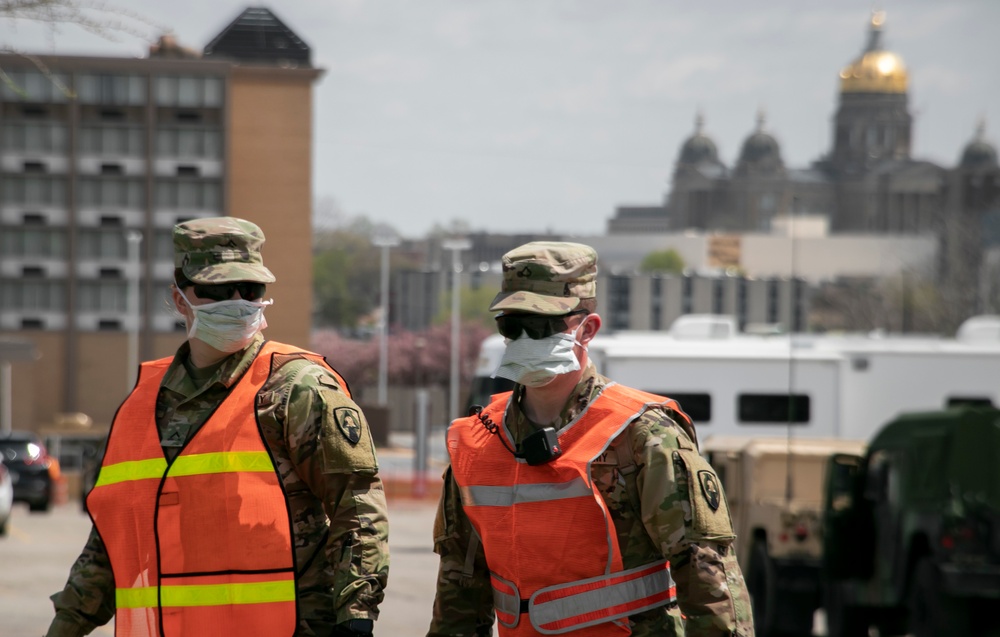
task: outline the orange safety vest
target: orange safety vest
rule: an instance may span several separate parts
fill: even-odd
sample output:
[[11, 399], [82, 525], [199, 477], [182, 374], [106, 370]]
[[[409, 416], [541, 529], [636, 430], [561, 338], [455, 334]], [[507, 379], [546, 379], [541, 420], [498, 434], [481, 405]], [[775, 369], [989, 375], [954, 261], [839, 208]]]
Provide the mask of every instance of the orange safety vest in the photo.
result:
[[[571, 633], [575, 637], [631, 634], [626, 617], [676, 601], [676, 591], [666, 559], [624, 570], [616, 531], [603, 497], [591, 480], [591, 463], [606, 450], [613, 440], [652, 404], [680, 410], [675, 401], [611, 383], [604, 388], [579, 417], [557, 433], [562, 455], [546, 464], [533, 466], [514, 456], [485, 428], [478, 416], [457, 419], [448, 430], [448, 447], [454, 476], [460, 490], [463, 507], [481, 539], [490, 570], [496, 615], [503, 637]], [[503, 423], [511, 392], [496, 395], [482, 414], [495, 423]], [[513, 449], [514, 442], [505, 426], [498, 431]], [[524, 613], [529, 621], [520, 621]]]
[[167, 358], [142, 364], [137, 385], [119, 409], [110, 430], [106, 451], [94, 486], [87, 499], [87, 507], [109, 555], [116, 586], [116, 637], [214, 637], [218, 635], [267, 636], [294, 635], [297, 623], [295, 567], [290, 517], [280, 477], [256, 419], [255, 397], [268, 378], [274, 356], [304, 357], [329, 367], [321, 356], [267, 340], [248, 370], [171, 463], [166, 460], [154, 418], [159, 387], [172, 359]]

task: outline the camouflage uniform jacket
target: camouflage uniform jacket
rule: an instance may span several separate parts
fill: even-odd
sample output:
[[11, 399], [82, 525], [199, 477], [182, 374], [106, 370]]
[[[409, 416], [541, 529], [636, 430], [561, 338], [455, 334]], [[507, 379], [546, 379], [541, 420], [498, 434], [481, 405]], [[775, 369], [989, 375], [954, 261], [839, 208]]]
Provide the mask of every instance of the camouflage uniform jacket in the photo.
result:
[[[376, 618], [387, 579], [389, 558], [386, 507], [374, 446], [361, 410], [341, 389], [332, 374], [323, 367], [300, 357], [279, 361], [257, 396], [257, 416], [281, 477], [292, 518], [298, 594], [300, 636], [329, 635], [334, 625], [356, 618]], [[191, 438], [250, 366], [264, 340], [259, 334], [247, 349], [225, 359], [219, 366], [206, 370], [188, 369], [189, 345], [182, 345], [165, 375], [158, 395], [156, 421], [168, 460], [173, 461], [185, 441]], [[51, 637], [81, 636], [108, 622], [115, 613], [114, 582], [106, 549], [93, 529], [83, 551], [73, 566], [64, 590], [52, 596], [57, 614], [47, 634]], [[338, 425], [337, 415], [353, 409], [363, 429], [357, 443], [353, 445]]]
[[[625, 569], [668, 557], [679, 603], [629, 617], [634, 636], [753, 636], [754, 632], [749, 599], [733, 545], [734, 536], [727, 506], [720, 506], [715, 520], [711, 510], [695, 500], [704, 498], [699, 481], [681, 454], [680, 447], [695, 448], [690, 436], [661, 409], [647, 410], [628, 427], [592, 465], [592, 477], [604, 498], [614, 523]], [[462, 507], [459, 490], [449, 466], [444, 475], [445, 483], [434, 528], [434, 549], [441, 557], [429, 637], [490, 635], [494, 617], [490, 580], [484, 552]], [[589, 365], [560, 415], [562, 427], [572, 421], [609, 381]], [[517, 443], [535, 429], [518, 406], [524, 387], [516, 386], [513, 400], [504, 421]], [[712, 470], [706, 462], [697, 471]]]

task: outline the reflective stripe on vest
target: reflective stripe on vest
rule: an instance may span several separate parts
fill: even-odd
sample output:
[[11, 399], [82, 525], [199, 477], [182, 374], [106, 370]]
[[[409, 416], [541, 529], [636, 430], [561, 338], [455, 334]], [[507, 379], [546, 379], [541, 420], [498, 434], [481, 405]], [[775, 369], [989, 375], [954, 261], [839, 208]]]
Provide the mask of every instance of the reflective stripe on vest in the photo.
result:
[[[270, 472], [274, 470], [268, 453], [261, 451], [253, 452], [219, 452], [177, 457], [171, 467], [170, 475], [175, 477], [193, 475], [232, 472]], [[99, 479], [95, 486], [104, 486], [130, 480], [153, 479], [161, 479], [167, 468], [166, 460], [161, 458], [141, 461], [129, 461], [102, 467]]]
[[116, 590], [116, 606], [120, 608], [186, 607], [238, 604], [250, 604], [294, 601], [296, 594], [294, 578], [271, 582], [207, 585], [171, 586], [129, 588]]
[[462, 487], [460, 491], [464, 506], [492, 506], [507, 507], [522, 503], [547, 501], [590, 496], [593, 492], [591, 487], [580, 477], [564, 483], [546, 483], [524, 484], [519, 485], [515, 488], [506, 486], [474, 486]]
[[156, 398], [171, 358], [143, 364], [136, 387], [116, 414], [95, 486], [88, 497], [88, 508], [108, 551], [116, 586], [116, 634], [134, 637], [215, 637], [219, 634], [290, 637], [298, 621], [292, 530], [281, 480], [256, 421], [255, 398], [270, 374], [274, 356], [301, 356], [328, 367], [320, 356], [273, 342], [264, 342], [254, 361], [211, 416], [194, 434], [171, 463], [165, 460], [155, 421]]
[[[475, 416], [454, 421], [448, 432], [448, 447], [464, 510], [481, 538], [491, 572], [494, 607], [502, 636], [573, 633], [583, 636], [627, 635], [629, 631], [625, 617], [674, 602], [677, 596], [666, 559], [627, 570], [623, 567], [614, 526], [603, 498], [593, 485], [590, 474], [591, 463], [607, 449], [613, 439], [651, 404], [671, 405], [671, 400], [611, 384], [605, 387], [579, 417], [558, 432], [563, 455], [549, 463], [535, 467], [513, 457]], [[483, 412], [494, 422], [503, 423], [510, 393], [497, 396]], [[498, 433], [512, 441], [504, 426]], [[520, 622], [520, 614], [527, 613], [529, 621]]]
[[[560, 634], [622, 618], [676, 601], [676, 588], [666, 559], [606, 576], [540, 589], [527, 602], [528, 615], [534, 629], [543, 634]], [[515, 585], [491, 573], [495, 611], [500, 622], [509, 627], [517, 626], [523, 602]]]

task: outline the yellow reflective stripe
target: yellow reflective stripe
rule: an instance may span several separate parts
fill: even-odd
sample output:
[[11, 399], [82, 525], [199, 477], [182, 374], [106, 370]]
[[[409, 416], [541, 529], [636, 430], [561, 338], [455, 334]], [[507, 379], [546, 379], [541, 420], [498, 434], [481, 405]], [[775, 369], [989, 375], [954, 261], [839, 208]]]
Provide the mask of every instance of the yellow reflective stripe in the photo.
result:
[[179, 456], [170, 467], [169, 476], [173, 477], [206, 474], [234, 472], [275, 472], [270, 458], [266, 451], [251, 451], [249, 452], [225, 452], [185, 455]]
[[166, 470], [167, 464], [165, 458], [156, 458], [147, 460], [127, 461], [101, 467], [95, 487], [105, 486], [122, 482], [146, 479], [161, 478]]
[[[174, 586], [165, 585], [161, 587], [160, 592], [163, 607], [213, 606], [281, 602], [290, 602], [295, 600], [296, 593], [294, 579], [285, 581], [231, 584]], [[116, 602], [118, 608], [151, 608], [157, 606], [157, 587], [142, 587], [144, 588], [116, 589]]]
[[[170, 477], [233, 472], [274, 472], [274, 467], [266, 451], [250, 451], [248, 452], [223, 452], [203, 454], [183, 455], [178, 457], [170, 468]], [[96, 486], [105, 486], [126, 481], [156, 478], [162, 478], [167, 468], [166, 460], [162, 458], [136, 461], [129, 461], [101, 467]]]
[[157, 606], [157, 587], [142, 587], [140, 588], [116, 588], [116, 604], [117, 608], [148, 608]]

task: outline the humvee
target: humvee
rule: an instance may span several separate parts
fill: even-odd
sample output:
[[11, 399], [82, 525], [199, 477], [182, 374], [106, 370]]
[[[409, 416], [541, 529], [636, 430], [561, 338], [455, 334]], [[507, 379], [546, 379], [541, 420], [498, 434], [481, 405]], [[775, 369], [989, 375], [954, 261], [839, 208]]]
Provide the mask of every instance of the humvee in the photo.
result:
[[968, 406], [946, 410], [902, 415], [885, 425], [873, 438], [865, 455], [837, 454], [829, 460], [824, 506], [824, 571], [828, 628], [830, 637], [868, 636], [870, 626], [877, 626], [880, 636], [907, 634], [924, 637], [1000, 634], [996, 610], [1000, 602], [1000, 410]]
[[862, 441], [829, 439], [762, 438], [709, 436], [700, 447], [716, 471], [723, 484], [737, 536], [737, 557], [745, 576], [753, 607], [757, 636], [764, 637], [781, 633], [807, 635], [812, 633], [814, 612], [821, 606], [821, 518], [824, 477], [828, 458], [836, 452], [860, 454], [865, 446]]

